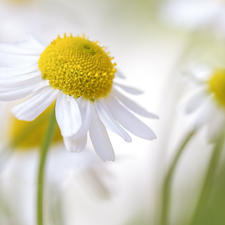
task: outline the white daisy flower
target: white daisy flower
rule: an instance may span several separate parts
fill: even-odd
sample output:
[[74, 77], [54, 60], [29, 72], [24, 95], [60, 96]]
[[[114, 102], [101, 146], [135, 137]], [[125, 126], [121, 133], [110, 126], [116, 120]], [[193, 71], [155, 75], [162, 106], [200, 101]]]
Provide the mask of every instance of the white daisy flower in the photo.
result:
[[222, 1], [216, 0], [218, 1], [212, 0], [167, 0], [163, 5], [161, 9], [160, 14], [161, 18], [168, 23], [178, 26], [182, 28], [191, 29], [208, 29], [210, 28], [216, 30], [216, 32], [220, 34], [225, 35], [225, 3]]
[[207, 135], [209, 141], [215, 141], [224, 127], [225, 123], [225, 68], [212, 68], [205, 65], [200, 65], [198, 66], [194, 66], [190, 71], [191, 76], [195, 82], [195, 89], [191, 95], [186, 101], [184, 109], [187, 114], [194, 114], [194, 124], [195, 128], [205, 125], [207, 129]]
[[84, 36], [68, 37], [64, 34], [63, 39], [59, 36], [54, 40], [47, 47], [29, 33], [26, 41], [13, 44], [0, 43], [0, 101], [12, 101], [20, 99], [33, 94], [29, 99], [15, 106], [12, 111], [16, 118], [27, 121], [32, 121], [46, 109], [56, 99], [55, 113], [57, 122], [60, 128], [64, 141], [67, 150], [73, 152], [81, 152], [86, 146], [88, 130], [94, 148], [96, 152], [103, 161], [115, 161], [115, 156], [106, 128], [122, 137], [126, 142], [131, 142], [131, 137], [123, 128], [135, 135], [148, 140], [154, 140], [156, 137], [153, 131], [129, 111], [130, 110], [142, 116], [153, 119], [157, 118], [157, 116], [148, 112], [120, 93], [119, 88], [131, 94], [141, 94], [136, 89], [114, 82], [114, 78], [116, 73], [116, 63], [112, 63], [113, 58], [103, 50], [106, 48], [99, 46], [98, 42], [93, 42]]

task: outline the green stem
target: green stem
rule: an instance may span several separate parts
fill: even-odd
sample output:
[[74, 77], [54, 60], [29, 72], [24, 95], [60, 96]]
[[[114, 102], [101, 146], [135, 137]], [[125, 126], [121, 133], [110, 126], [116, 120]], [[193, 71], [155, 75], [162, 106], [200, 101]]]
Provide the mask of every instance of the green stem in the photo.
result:
[[44, 183], [44, 176], [45, 166], [48, 150], [53, 139], [55, 133], [56, 127], [55, 111], [54, 109], [49, 118], [49, 122], [44, 139], [43, 140], [41, 147], [39, 166], [38, 172], [37, 187], [37, 225], [43, 225], [43, 203]]
[[162, 225], [166, 225], [168, 222], [169, 213], [170, 199], [171, 189], [172, 181], [174, 174], [175, 170], [181, 155], [187, 144], [193, 136], [195, 133], [195, 131], [191, 131], [193, 132], [189, 133], [182, 143], [177, 152], [175, 156], [167, 173], [163, 183], [162, 196], [161, 214], [160, 223]]
[[220, 158], [223, 147], [224, 141], [224, 132], [218, 140], [213, 149], [210, 161], [208, 167], [203, 184], [197, 204], [193, 215], [189, 224], [192, 225], [198, 224], [197, 223], [207, 203], [213, 186], [216, 173]]

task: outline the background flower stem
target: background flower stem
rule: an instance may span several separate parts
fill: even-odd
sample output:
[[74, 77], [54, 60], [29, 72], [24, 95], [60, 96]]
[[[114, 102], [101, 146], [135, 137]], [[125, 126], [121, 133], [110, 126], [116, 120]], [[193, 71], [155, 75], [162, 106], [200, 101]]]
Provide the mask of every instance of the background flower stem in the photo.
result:
[[162, 192], [162, 196], [160, 222], [161, 220], [160, 225], [164, 225], [168, 224], [170, 203], [170, 197], [172, 181], [174, 174], [175, 170], [181, 155], [187, 144], [193, 136], [195, 134], [196, 130], [195, 130], [193, 131], [187, 135], [181, 145], [177, 151], [175, 156], [172, 162], [166, 175], [163, 183]]
[[208, 168], [203, 183], [202, 189], [199, 196], [194, 213], [189, 223], [189, 225], [197, 225], [198, 223], [198, 221], [203, 211], [206, 207], [211, 191], [212, 190], [215, 179], [216, 172], [218, 167], [220, 158], [224, 143], [224, 138], [225, 134], [223, 132], [222, 134], [215, 145], [212, 152], [211, 158], [209, 162]]
[[55, 117], [55, 109], [53, 109], [53, 110], [49, 117], [49, 123], [47, 128], [46, 133], [41, 146], [40, 157], [38, 172], [37, 187], [37, 225], [43, 225], [43, 203], [44, 183], [45, 166], [48, 150], [53, 139], [56, 129], [57, 125]]

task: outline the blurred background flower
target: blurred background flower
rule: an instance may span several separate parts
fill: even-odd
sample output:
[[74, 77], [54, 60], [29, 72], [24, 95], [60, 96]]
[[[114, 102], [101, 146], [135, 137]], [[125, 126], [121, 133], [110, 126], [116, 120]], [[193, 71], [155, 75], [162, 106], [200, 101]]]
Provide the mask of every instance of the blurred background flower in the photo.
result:
[[189, 75], [193, 78], [193, 82], [196, 82], [196, 88], [192, 91], [194, 92], [191, 97], [187, 100], [185, 107], [185, 113], [187, 114], [196, 113], [195, 121], [193, 126], [198, 127], [205, 125], [207, 126], [207, 137], [209, 141], [215, 141], [223, 130], [225, 120], [224, 105], [224, 87], [225, 83], [223, 79], [225, 79], [225, 72], [223, 68], [216, 68], [210, 67], [206, 65], [195, 65], [197, 66], [191, 70]]

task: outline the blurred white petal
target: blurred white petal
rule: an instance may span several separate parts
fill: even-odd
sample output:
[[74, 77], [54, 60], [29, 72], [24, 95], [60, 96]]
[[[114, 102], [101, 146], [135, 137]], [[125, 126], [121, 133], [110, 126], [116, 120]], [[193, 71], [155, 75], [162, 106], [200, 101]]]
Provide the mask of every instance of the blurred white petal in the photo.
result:
[[206, 92], [205, 88], [201, 89], [196, 91], [198, 92], [191, 95], [193, 96], [189, 97], [189, 98], [185, 103], [185, 113], [189, 114], [193, 112], [204, 104], [204, 102], [206, 102], [208, 97]]
[[218, 107], [218, 109], [212, 116], [209, 120], [208, 122], [207, 131], [208, 140], [211, 142], [216, 141], [220, 134], [223, 130], [225, 125], [225, 114], [223, 109], [219, 109]]

